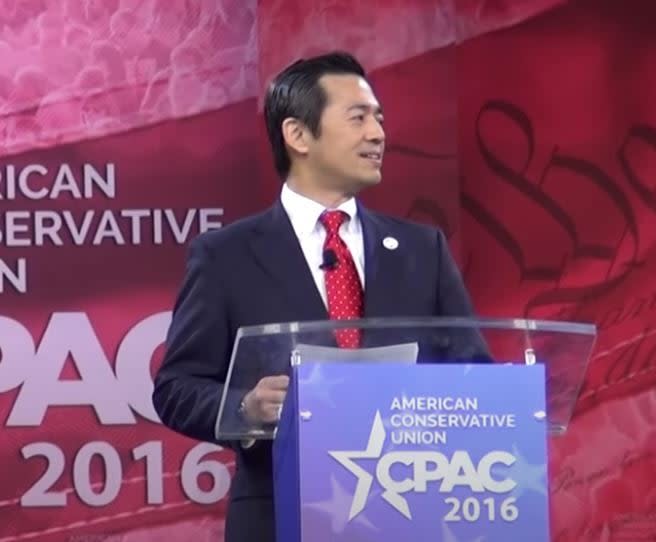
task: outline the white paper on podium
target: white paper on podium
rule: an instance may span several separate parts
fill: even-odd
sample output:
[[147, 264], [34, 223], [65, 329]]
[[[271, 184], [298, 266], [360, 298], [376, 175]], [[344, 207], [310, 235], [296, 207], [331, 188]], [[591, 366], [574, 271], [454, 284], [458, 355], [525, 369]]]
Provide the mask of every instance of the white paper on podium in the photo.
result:
[[418, 342], [408, 343], [388, 346], [359, 349], [351, 349], [303, 344], [296, 345], [295, 350], [301, 362], [335, 363], [344, 362], [371, 363], [395, 363], [416, 364], [419, 349]]

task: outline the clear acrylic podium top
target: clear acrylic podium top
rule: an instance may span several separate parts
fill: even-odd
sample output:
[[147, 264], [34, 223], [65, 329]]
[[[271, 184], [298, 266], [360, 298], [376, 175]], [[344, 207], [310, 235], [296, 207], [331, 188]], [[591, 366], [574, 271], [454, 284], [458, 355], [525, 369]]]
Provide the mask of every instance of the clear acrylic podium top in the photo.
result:
[[[450, 363], [545, 364], [548, 430], [552, 435], [565, 433], [574, 408], [596, 338], [596, 327], [590, 324], [519, 319], [423, 318], [378, 318], [342, 321], [293, 322], [240, 328], [237, 334], [218, 414], [215, 431], [218, 440], [273, 439], [276, 432], [276, 424], [257, 425], [249, 421], [240, 410], [241, 399], [265, 376], [290, 374], [293, 366], [304, 362], [335, 363], [379, 363], [430, 364]], [[362, 335], [359, 349], [337, 348], [336, 334], [345, 329], [358, 329]]]

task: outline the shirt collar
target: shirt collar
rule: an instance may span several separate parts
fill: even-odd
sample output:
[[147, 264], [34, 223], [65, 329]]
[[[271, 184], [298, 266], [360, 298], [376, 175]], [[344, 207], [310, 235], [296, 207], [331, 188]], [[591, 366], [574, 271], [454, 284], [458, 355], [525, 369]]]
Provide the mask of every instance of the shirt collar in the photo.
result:
[[[308, 235], [320, 227], [319, 217], [326, 209], [323, 205], [294, 191], [285, 183], [283, 186], [281, 194], [281, 202], [289, 218], [298, 237]], [[344, 212], [350, 217], [344, 226], [349, 233], [357, 233], [360, 228], [357, 210], [357, 206], [355, 198], [351, 198], [339, 205], [336, 209]]]

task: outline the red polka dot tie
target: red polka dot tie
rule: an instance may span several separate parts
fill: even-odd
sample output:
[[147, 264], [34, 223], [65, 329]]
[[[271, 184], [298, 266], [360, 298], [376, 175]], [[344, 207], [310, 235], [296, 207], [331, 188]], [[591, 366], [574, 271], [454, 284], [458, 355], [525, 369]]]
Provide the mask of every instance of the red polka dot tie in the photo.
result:
[[[342, 211], [326, 211], [321, 215], [320, 220], [326, 231], [326, 237], [323, 251], [332, 250], [336, 257], [336, 264], [324, 270], [327, 296], [329, 318], [341, 320], [362, 318], [363, 313], [363, 293], [361, 283], [351, 253], [339, 234], [339, 228], [348, 218], [347, 214]], [[343, 329], [336, 332], [337, 344], [343, 348], [357, 348], [360, 343], [360, 329]]]

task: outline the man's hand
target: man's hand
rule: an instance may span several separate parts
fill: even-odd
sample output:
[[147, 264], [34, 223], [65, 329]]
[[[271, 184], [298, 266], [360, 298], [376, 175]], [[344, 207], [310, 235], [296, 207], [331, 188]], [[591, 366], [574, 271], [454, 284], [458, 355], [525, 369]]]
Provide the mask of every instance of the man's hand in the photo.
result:
[[253, 423], [274, 423], [278, 421], [281, 408], [286, 395], [289, 383], [289, 377], [284, 375], [272, 376], [262, 378], [258, 383], [255, 388], [246, 394], [243, 404], [245, 416]]

